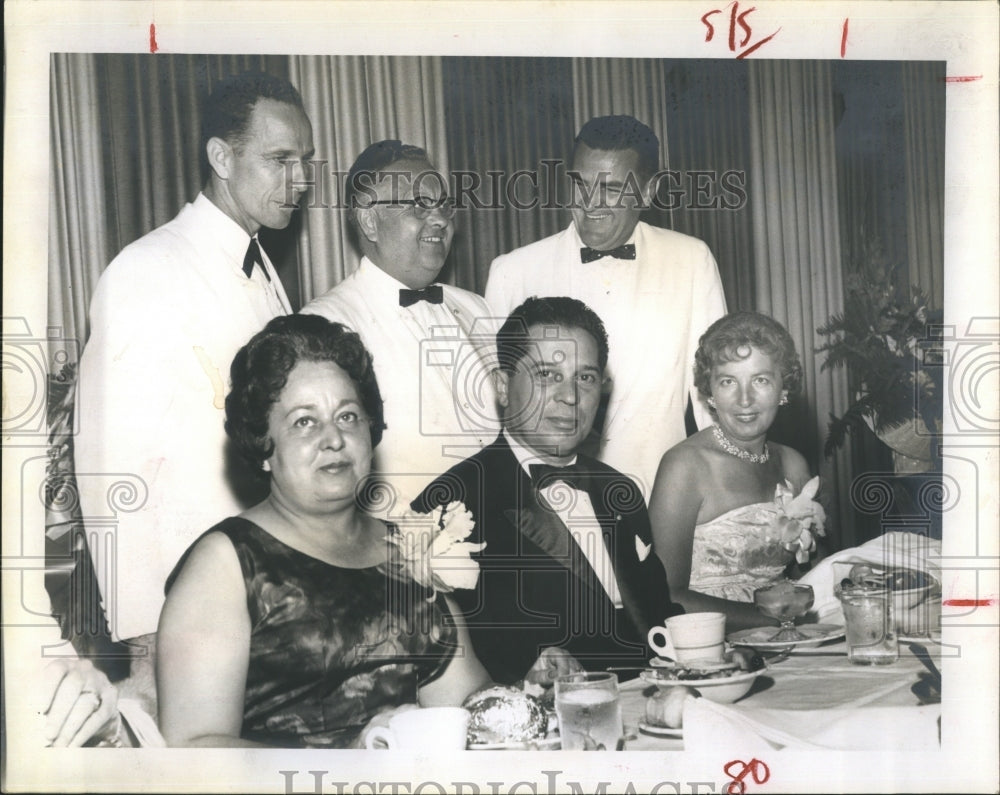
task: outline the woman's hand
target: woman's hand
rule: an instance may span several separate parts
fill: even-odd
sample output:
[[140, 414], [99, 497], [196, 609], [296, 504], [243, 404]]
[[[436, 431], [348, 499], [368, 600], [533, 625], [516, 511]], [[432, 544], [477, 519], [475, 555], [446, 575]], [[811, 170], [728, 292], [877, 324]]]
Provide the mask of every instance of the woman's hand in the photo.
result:
[[42, 673], [42, 693], [45, 737], [51, 747], [80, 747], [91, 739], [112, 741], [117, 737], [120, 726], [120, 718], [117, 706], [118, 698], [117, 690], [102, 672], [95, 668], [89, 660], [72, 660], [60, 659], [49, 664]]

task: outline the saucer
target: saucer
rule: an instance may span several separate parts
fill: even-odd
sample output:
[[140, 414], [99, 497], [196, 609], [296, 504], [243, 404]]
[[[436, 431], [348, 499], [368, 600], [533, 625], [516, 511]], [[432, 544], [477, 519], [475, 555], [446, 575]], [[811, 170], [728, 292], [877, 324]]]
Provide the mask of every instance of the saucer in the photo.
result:
[[751, 646], [758, 649], [782, 649], [799, 646], [804, 647], [816, 646], [827, 641], [843, 638], [846, 633], [845, 627], [831, 624], [807, 624], [795, 626], [795, 629], [805, 636], [806, 640], [788, 641], [774, 641], [769, 639], [778, 633], [779, 628], [771, 626], [754, 628], [738, 631], [727, 636], [727, 641], [734, 645]]
[[661, 737], [681, 739], [683, 736], [683, 728], [672, 728], [663, 726], [659, 726], [648, 723], [641, 719], [638, 724], [639, 731], [645, 734]]

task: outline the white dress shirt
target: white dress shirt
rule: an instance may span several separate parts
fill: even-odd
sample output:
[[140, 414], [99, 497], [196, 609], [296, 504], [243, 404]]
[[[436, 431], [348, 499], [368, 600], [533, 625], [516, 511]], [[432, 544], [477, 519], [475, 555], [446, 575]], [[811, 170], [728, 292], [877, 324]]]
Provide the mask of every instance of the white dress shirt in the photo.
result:
[[[623, 607], [612, 560], [603, 538], [603, 532], [588, 494], [563, 482], [557, 481], [538, 491], [550, 509], [557, 514], [597, 575], [606, 593], [616, 608]], [[518, 442], [504, 428], [503, 435], [522, 468], [530, 476], [529, 464], [542, 463], [537, 454]], [[568, 501], [559, 491], [569, 487], [574, 493], [574, 499]], [[565, 465], [569, 466], [576, 463], [576, 455]]]
[[574, 224], [560, 233], [501, 256], [492, 263], [486, 289], [487, 302], [498, 314], [505, 315], [530, 296], [571, 296], [584, 302], [600, 316], [610, 337], [607, 374], [613, 382], [598, 458], [635, 480], [648, 498], [662, 453], [686, 437], [684, 418], [689, 395], [693, 397], [696, 420], [700, 428], [711, 424], [711, 417], [693, 387], [694, 356], [701, 333], [726, 312], [724, 293], [715, 260], [705, 243], [695, 238], [639, 222], [630, 241], [636, 246], [636, 260], [619, 260], [608, 256], [584, 265], [579, 257], [582, 244]]
[[383, 399], [386, 429], [374, 457], [373, 468], [392, 489], [394, 500], [376, 500], [371, 511], [388, 519], [398, 516], [432, 479], [496, 439], [500, 426], [491, 371], [496, 364], [495, 341], [497, 322], [482, 296], [444, 284], [442, 304], [421, 301], [404, 308], [399, 305], [399, 290], [406, 287], [364, 256], [357, 270], [321, 297], [309, 302], [301, 311], [320, 315], [356, 330], [373, 357], [375, 371]]
[[249, 279], [241, 268], [251, 239], [244, 230], [202, 194], [174, 219], [126, 247], [101, 275], [90, 306], [91, 332], [80, 361], [75, 410], [78, 427], [74, 457], [82, 511], [112, 633], [117, 638], [128, 638], [156, 631], [166, 577], [190, 543], [213, 524], [246, 508], [234, 495], [227, 480], [223, 402], [228, 389], [230, 364], [237, 350], [272, 318], [291, 311], [274, 266], [262, 255], [270, 280], [256, 266]]

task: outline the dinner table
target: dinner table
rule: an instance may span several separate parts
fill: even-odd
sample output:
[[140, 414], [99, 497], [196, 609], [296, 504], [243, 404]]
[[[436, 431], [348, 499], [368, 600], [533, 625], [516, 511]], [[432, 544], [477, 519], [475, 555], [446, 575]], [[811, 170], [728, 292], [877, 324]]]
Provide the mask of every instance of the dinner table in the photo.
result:
[[840, 638], [816, 646], [798, 647], [763, 654], [765, 663], [746, 695], [729, 704], [717, 703], [703, 696], [688, 698], [684, 703], [682, 726], [676, 732], [645, 724], [646, 701], [659, 687], [642, 677], [622, 681], [619, 689], [627, 750], [698, 750], [729, 742], [744, 748], [750, 745], [775, 749], [823, 750], [928, 749], [940, 747], [940, 660], [943, 646], [929, 637], [900, 638], [898, 661], [882, 665], [859, 665], [848, 661], [846, 642]]

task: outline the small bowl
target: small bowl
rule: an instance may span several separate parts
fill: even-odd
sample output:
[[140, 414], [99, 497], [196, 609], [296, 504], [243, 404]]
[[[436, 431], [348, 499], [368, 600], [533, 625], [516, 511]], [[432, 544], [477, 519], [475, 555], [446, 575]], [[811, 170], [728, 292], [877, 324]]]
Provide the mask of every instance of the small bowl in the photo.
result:
[[931, 589], [931, 583], [920, 587], [912, 588], [904, 590], [892, 590], [894, 610], [899, 611], [908, 610], [924, 601], [927, 597]]
[[643, 671], [640, 675], [641, 679], [647, 683], [656, 685], [660, 690], [666, 690], [677, 687], [685, 687], [696, 690], [706, 699], [719, 703], [732, 703], [745, 695], [750, 690], [758, 676], [760, 672], [740, 672], [728, 677], [677, 680], [661, 678], [655, 671]]
[[932, 593], [933, 583], [922, 587], [892, 592], [894, 623], [897, 633], [904, 636], [923, 635], [937, 628], [940, 621], [940, 598]]

